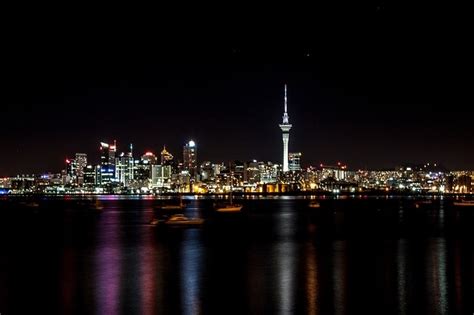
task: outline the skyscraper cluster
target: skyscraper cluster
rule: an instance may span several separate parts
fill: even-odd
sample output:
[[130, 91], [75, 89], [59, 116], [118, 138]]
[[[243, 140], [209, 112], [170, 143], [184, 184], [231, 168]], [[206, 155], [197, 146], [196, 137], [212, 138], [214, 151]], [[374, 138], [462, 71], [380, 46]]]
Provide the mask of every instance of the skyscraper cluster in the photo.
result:
[[349, 170], [346, 165], [340, 162], [332, 166], [322, 164], [317, 167], [302, 167], [302, 152], [289, 152], [289, 136], [292, 125], [289, 120], [287, 85], [284, 89], [284, 110], [282, 123], [278, 125], [282, 133], [282, 157], [279, 163], [253, 160], [215, 163], [210, 161], [198, 161], [198, 144], [193, 140], [186, 141], [182, 148], [182, 155], [172, 155], [164, 145], [158, 157], [151, 151], [136, 156], [132, 143], [121, 153], [117, 142], [100, 142], [98, 148], [100, 159], [94, 163], [83, 153], [76, 153], [73, 158], [66, 159], [65, 168], [60, 174], [24, 175], [0, 179], [1, 192], [26, 193], [32, 192], [47, 193], [146, 193], [180, 192], [197, 193], [223, 193], [231, 189], [235, 191], [265, 193], [315, 190], [336, 192], [347, 191], [352, 192], [370, 190], [382, 190], [386, 191], [399, 190], [414, 192], [442, 192], [468, 193], [472, 191], [474, 186], [474, 174], [467, 172], [449, 172], [439, 166], [427, 164], [423, 167], [403, 167], [388, 171], [379, 171]]

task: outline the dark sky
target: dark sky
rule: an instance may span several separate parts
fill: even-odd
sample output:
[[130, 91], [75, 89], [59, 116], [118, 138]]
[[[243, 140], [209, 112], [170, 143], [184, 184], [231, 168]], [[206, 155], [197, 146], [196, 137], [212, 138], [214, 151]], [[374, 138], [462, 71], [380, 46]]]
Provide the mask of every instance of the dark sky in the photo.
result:
[[115, 15], [103, 8], [98, 12], [86, 9], [73, 15], [42, 12], [12, 17], [7, 23], [7, 34], [2, 44], [3, 84], [0, 131], [2, 135], [2, 148], [0, 156], [0, 176], [23, 173], [61, 170], [66, 157], [78, 152], [88, 153], [90, 159], [97, 161], [99, 141], [117, 141], [121, 151], [132, 141], [138, 154], [150, 149], [157, 153], [164, 143], [176, 157], [181, 157], [182, 144], [192, 137], [198, 144], [199, 161], [248, 160], [252, 159], [281, 161], [281, 133], [278, 127], [282, 115], [284, 82], [289, 85], [289, 112], [291, 124], [290, 151], [302, 151], [304, 165], [345, 161], [351, 168], [386, 168], [405, 163], [439, 162], [451, 169], [474, 169], [474, 139], [470, 50], [462, 21], [451, 22], [452, 14], [463, 11], [421, 3], [372, 1], [364, 4], [327, 4], [293, 10], [286, 15], [255, 12], [247, 18], [244, 7], [231, 14], [183, 15], [178, 11], [135, 9]]

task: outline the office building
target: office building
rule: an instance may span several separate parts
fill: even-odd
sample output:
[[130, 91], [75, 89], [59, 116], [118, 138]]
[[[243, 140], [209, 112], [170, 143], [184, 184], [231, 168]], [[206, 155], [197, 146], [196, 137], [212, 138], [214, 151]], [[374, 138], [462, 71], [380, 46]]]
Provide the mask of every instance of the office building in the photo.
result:
[[301, 171], [301, 159], [302, 153], [300, 152], [296, 152], [292, 153], [289, 153], [289, 170], [292, 171]]
[[196, 143], [192, 140], [191, 140], [183, 146], [183, 170], [189, 173], [190, 177], [193, 179], [196, 177], [197, 173], [197, 150]]

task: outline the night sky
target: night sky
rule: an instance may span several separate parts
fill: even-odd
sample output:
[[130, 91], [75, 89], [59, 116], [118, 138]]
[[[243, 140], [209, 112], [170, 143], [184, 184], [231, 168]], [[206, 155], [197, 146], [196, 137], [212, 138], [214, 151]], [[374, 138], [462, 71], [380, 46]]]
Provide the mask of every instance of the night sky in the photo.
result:
[[119, 15], [95, 13], [92, 17], [79, 14], [53, 19], [51, 15], [28, 15], [9, 23], [3, 45], [3, 84], [0, 131], [2, 136], [2, 148], [0, 156], [0, 176], [46, 171], [59, 172], [64, 166], [64, 160], [78, 152], [87, 153], [92, 163], [98, 162], [98, 142], [117, 140], [120, 152], [133, 142], [136, 156], [148, 150], [158, 153], [164, 144], [177, 158], [182, 158], [182, 145], [191, 138], [198, 143], [198, 161], [264, 160], [281, 161], [281, 133], [278, 127], [283, 113], [283, 85], [288, 84], [290, 121], [293, 125], [290, 136], [290, 151], [302, 151], [304, 166], [343, 161], [351, 168], [387, 168], [406, 163], [438, 162], [451, 169], [474, 169], [474, 137], [472, 99], [472, 80], [465, 79], [470, 70], [468, 42], [458, 27], [447, 22], [448, 11], [421, 3], [416, 4], [373, 1], [362, 5], [322, 5], [272, 17], [264, 21], [258, 13], [248, 17], [221, 14], [211, 20], [196, 14], [190, 18], [177, 13], [133, 11]]

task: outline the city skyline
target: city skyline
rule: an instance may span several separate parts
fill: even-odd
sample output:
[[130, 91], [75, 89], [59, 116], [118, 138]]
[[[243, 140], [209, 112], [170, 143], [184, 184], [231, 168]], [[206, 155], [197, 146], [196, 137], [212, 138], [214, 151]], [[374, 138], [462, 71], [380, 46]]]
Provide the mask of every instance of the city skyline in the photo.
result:
[[[41, 32], [41, 25], [23, 34], [20, 29], [6, 37], [5, 45], [8, 49], [4, 74], [6, 80], [0, 109], [2, 144], [0, 159], [0, 176], [59, 169], [67, 155], [83, 151], [95, 154], [96, 143], [104, 140], [134, 143], [137, 152], [159, 151], [164, 143], [175, 154], [180, 152], [182, 144], [190, 138], [200, 143], [202, 160], [274, 160], [281, 155], [281, 130], [276, 124], [281, 122], [282, 86], [286, 83], [290, 88], [292, 131], [289, 151], [303, 152], [302, 163], [306, 165], [342, 161], [355, 168], [387, 168], [404, 163], [438, 162], [451, 169], [474, 169], [474, 130], [472, 126], [473, 108], [470, 87], [455, 69], [464, 69], [462, 49], [439, 50], [440, 34], [435, 32], [426, 33], [423, 25], [408, 21], [401, 28], [397, 9], [390, 5], [388, 9], [368, 11], [364, 8], [350, 8], [348, 16], [355, 9], [371, 23], [370, 32], [358, 23], [351, 23], [350, 29], [326, 29], [313, 33], [305, 41], [296, 41], [291, 34], [280, 34], [278, 41], [260, 45], [236, 40], [216, 45], [195, 42], [184, 36], [181, 44], [162, 38], [157, 43], [141, 31], [128, 36], [121, 32], [102, 34], [98, 31], [90, 32], [85, 38], [75, 33], [62, 37], [49, 32]], [[377, 15], [383, 15], [386, 22], [379, 21]]]
[[[322, 163], [327, 164], [334, 164], [338, 161], [343, 161], [347, 164], [351, 165], [354, 169], [378, 169], [391, 168], [409, 163], [418, 164], [423, 164], [427, 162], [443, 164], [452, 169], [474, 169], [470, 165], [462, 162], [465, 157], [461, 155], [459, 159], [460, 163], [458, 165], [467, 165], [467, 167], [453, 167], [449, 165], [454, 163], [444, 163], [438, 159], [428, 157], [424, 160], [416, 159], [394, 159], [393, 163], [382, 163], [373, 167], [367, 163], [360, 161], [351, 161], [347, 159], [334, 157], [330, 159], [315, 159], [307, 156], [314, 152], [308, 151], [300, 150], [295, 146], [308, 147], [302, 144], [302, 140], [292, 139], [296, 144], [290, 145], [289, 152], [303, 151], [303, 166], [316, 166]], [[16, 166], [17, 172], [9, 173], [4, 170], [13, 169], [7, 165], [0, 165], [0, 176], [10, 176], [22, 173], [40, 173], [46, 171], [54, 172], [62, 166], [64, 159], [70, 157], [77, 152], [85, 152], [94, 159], [99, 158], [99, 153], [95, 150], [91, 150], [95, 145], [90, 142], [86, 144], [86, 149], [76, 146], [69, 146], [69, 150], [53, 158], [55, 164], [51, 164], [46, 168], [41, 168], [45, 160], [37, 164], [30, 163], [26, 165], [19, 164]], [[206, 160], [215, 161], [226, 161], [235, 160], [248, 161], [256, 159], [270, 161], [278, 163], [282, 162], [278, 157], [282, 154], [281, 141], [278, 141], [278, 134], [282, 131], [272, 130], [273, 137], [268, 139], [261, 139], [262, 143], [271, 143], [273, 147], [270, 152], [277, 155], [271, 156], [268, 153], [264, 154], [241, 154], [234, 157], [227, 155], [218, 155], [216, 159], [208, 153], [212, 151], [213, 143], [205, 142], [207, 146], [201, 145], [204, 149], [201, 153], [204, 157], [201, 162]], [[159, 154], [160, 150], [164, 145], [168, 147], [170, 151], [175, 154], [179, 152], [182, 145], [188, 139], [197, 139], [197, 137], [188, 136], [178, 143], [172, 143], [171, 141], [155, 143], [147, 146], [142, 139], [123, 141], [119, 140], [120, 143], [126, 147], [125, 143], [129, 142], [134, 144], [137, 148], [136, 153], [141, 154], [150, 151]], [[298, 134], [305, 141], [311, 142], [313, 139], [307, 139], [301, 132]], [[320, 156], [328, 158], [322, 151]], [[102, 141], [104, 137], [98, 138], [98, 142]], [[18, 146], [21, 152], [22, 145], [20, 143]], [[199, 135], [199, 131], [191, 133]], [[119, 137], [111, 137], [108, 139], [114, 139]], [[279, 112], [275, 107], [275, 113]], [[228, 143], [232, 143], [233, 137]], [[220, 147], [227, 144], [219, 144]], [[298, 116], [297, 112], [292, 114]], [[279, 105], [281, 109], [281, 101]], [[255, 150], [257, 152], [263, 150]], [[57, 165], [55, 169], [53, 165]], [[467, 159], [468, 163], [471, 160]]]
[[7, 2], [3, 16], [0, 112], [0, 239], [3, 249], [0, 255], [0, 315], [18, 314], [471, 314], [474, 309], [474, 246], [474, 94], [472, 88], [473, 58], [467, 4], [442, 2], [377, 0], [344, 2], [272, 3], [259, 10], [257, 3], [233, 2], [216, 4], [160, 2], [154, 6], [114, 3], [88, 3]]

